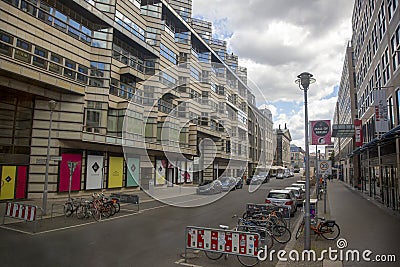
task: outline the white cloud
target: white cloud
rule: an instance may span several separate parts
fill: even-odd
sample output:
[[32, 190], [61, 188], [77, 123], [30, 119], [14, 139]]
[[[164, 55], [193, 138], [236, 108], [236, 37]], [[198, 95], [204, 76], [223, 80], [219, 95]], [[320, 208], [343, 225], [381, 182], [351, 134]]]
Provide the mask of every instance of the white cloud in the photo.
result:
[[[334, 91], [334, 87], [339, 84], [347, 42], [351, 37], [351, 17], [354, 1], [343, 0], [329, 1], [301, 0], [303, 1], [289, 0], [272, 1], [258, 0], [245, 1], [239, 0], [232, 0], [228, 2], [220, 0], [193, 0], [193, 14], [215, 23], [214, 30], [217, 36], [222, 36], [227, 42], [229, 50], [239, 56], [239, 65], [247, 67], [248, 73], [249, 86], [253, 89], [258, 104], [267, 103], [276, 121], [275, 126], [286, 123], [291, 132], [295, 144], [304, 145], [304, 128], [303, 93], [294, 82], [299, 73], [307, 71], [313, 74], [317, 82], [311, 85], [308, 92], [309, 102], [309, 114], [310, 120], [323, 119], [332, 119], [336, 98], [331, 96]], [[293, 103], [293, 107], [281, 106], [282, 101]]]

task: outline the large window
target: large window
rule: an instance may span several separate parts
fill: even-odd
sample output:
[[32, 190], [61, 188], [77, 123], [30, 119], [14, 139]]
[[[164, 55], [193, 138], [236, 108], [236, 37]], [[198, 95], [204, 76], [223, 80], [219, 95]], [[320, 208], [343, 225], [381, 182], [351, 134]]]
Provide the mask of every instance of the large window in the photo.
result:
[[191, 75], [194, 79], [199, 81], [200, 79], [200, 71], [195, 68], [196, 67], [191, 66], [190, 69], [190, 73]]
[[117, 10], [115, 16], [115, 21], [127, 30], [140, 39], [140, 40], [145, 41], [145, 36], [144, 38], [145, 32], [145, 31], [135, 23], [127, 17]]
[[177, 63], [177, 56], [174, 52], [164, 45], [165, 44], [160, 43], [160, 54], [165, 58], [171, 62], [176, 65]]
[[86, 115], [86, 130], [89, 132], [93, 132], [98, 133], [100, 132], [101, 122], [102, 106], [102, 102], [93, 101], [89, 101], [87, 102]]
[[105, 63], [101, 62], [92, 62], [94, 61], [90, 62], [90, 76], [89, 85], [94, 86], [100, 87], [104, 87], [107, 86], [106, 82], [105, 82], [109, 75], [110, 68], [110, 64]]
[[[15, 157], [10, 157], [10, 154], [21, 154], [30, 155], [30, 143], [32, 130], [32, 126], [34, 99], [30, 94], [12, 92], [2, 88], [0, 91], [0, 164], [15, 164]], [[29, 157], [22, 157], [18, 156], [18, 161], [25, 161], [18, 164], [29, 164]]]

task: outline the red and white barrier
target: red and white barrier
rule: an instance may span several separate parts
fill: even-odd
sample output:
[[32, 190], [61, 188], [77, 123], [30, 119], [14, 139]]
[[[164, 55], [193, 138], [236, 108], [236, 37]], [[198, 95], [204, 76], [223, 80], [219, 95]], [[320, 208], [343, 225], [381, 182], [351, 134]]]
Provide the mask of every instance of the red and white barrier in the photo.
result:
[[21, 220], [30, 221], [34, 221], [36, 220], [37, 210], [37, 206], [30, 205], [26, 204], [7, 202], [6, 207], [5, 216], [12, 218], [21, 219]]

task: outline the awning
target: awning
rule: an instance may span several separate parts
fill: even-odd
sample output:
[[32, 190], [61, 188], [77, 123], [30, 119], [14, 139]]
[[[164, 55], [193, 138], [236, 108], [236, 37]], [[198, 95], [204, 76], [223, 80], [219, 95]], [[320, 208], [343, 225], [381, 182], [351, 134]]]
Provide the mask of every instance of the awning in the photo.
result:
[[381, 137], [381, 139], [385, 139], [390, 138], [396, 135], [400, 134], [400, 125], [397, 126], [386, 133]]

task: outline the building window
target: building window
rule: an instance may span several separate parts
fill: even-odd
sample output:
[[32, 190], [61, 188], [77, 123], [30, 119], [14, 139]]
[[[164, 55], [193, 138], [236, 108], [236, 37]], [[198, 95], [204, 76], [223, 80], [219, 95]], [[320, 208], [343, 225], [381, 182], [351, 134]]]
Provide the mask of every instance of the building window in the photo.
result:
[[14, 54], [15, 59], [16, 59], [29, 63], [31, 62], [31, 55], [27, 52], [31, 52], [32, 47], [31, 44], [21, 39], [18, 39], [17, 42], [17, 47], [21, 49], [15, 49], [15, 56]]
[[388, 0], [388, 15], [389, 21], [392, 19], [393, 15], [395, 12], [397, 8], [398, 4], [398, 0]]
[[379, 41], [381, 41], [386, 31], [386, 27], [385, 12], [385, 6], [384, 2], [383, 2], [380, 9], [378, 16], [379, 37]]
[[383, 54], [381, 59], [382, 69], [383, 83], [384, 85], [389, 81], [390, 77], [389, 63], [389, 59], [388, 48], [386, 48], [384, 54]]
[[[12, 51], [13, 37], [10, 35], [4, 32], [1, 32], [0, 30], [0, 53], [11, 57], [12, 55]], [[8, 45], [9, 44], [11, 45]]]
[[64, 68], [64, 76], [74, 79], [75, 79], [76, 71], [75, 73], [76, 67], [76, 63], [70, 60], [66, 59], [65, 60], [65, 67], [67, 68]]
[[200, 74], [199, 69], [198, 71], [195, 67], [191, 66], [190, 69], [190, 73], [191, 75], [194, 79], [199, 81], [200, 79]]
[[40, 47], [36, 46], [35, 47], [34, 54], [37, 55], [33, 57], [33, 65], [38, 66], [38, 67], [46, 69], [47, 67], [47, 62], [46, 60], [48, 56], [48, 51]]
[[88, 101], [87, 103], [86, 116], [86, 129], [88, 132], [92, 132], [99, 133], [99, 127], [101, 127], [101, 122], [102, 102], [92, 101]]
[[108, 112], [107, 134], [107, 135], [114, 136], [122, 137], [122, 131], [123, 123], [125, 112], [125, 110], [120, 109], [109, 109]]
[[396, 104], [397, 114], [397, 125], [400, 125], [400, 89], [397, 89], [396, 92], [396, 100], [397, 104], [396, 102], [397, 106]]
[[171, 62], [176, 65], [177, 63], [177, 55], [171, 50], [167, 47], [161, 43], [160, 44], [160, 55], [161, 55], [165, 58]]
[[391, 50], [393, 66], [393, 72], [396, 71], [400, 61], [400, 54], [398, 51], [400, 47], [400, 26], [398, 26], [395, 31], [392, 37], [391, 38]]
[[79, 64], [78, 67], [77, 80], [81, 82], [86, 84], [88, 79], [87, 77], [88, 73], [88, 68], [85, 66]]
[[61, 74], [61, 68], [60, 64], [62, 64], [62, 57], [59, 55], [52, 53], [51, 54], [50, 58], [51, 62], [49, 64], [49, 70], [56, 73]]

